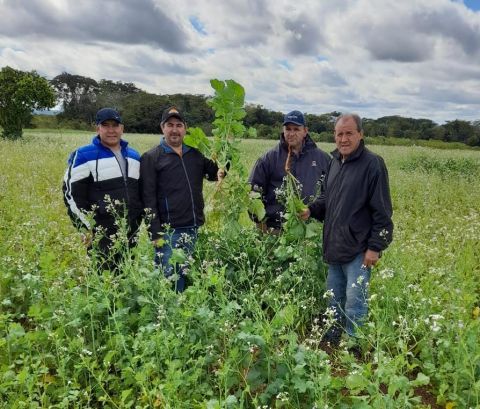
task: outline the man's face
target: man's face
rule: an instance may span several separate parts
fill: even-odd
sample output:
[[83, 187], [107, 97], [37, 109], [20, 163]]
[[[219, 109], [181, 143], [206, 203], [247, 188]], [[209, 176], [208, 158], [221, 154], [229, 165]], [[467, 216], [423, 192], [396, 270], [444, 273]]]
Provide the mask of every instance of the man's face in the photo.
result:
[[184, 123], [179, 119], [175, 117], [171, 117], [165, 122], [161, 126], [162, 131], [165, 138], [166, 143], [170, 146], [174, 147], [178, 147], [182, 145], [183, 140], [186, 133], [186, 128]]
[[300, 151], [304, 140], [307, 134], [308, 130], [305, 126], [303, 126], [291, 123], [288, 123], [283, 126], [283, 131], [285, 140], [291, 149], [296, 151]]
[[119, 124], [119, 123], [112, 119], [113, 120], [107, 120], [98, 125], [97, 126], [97, 132], [103, 145], [111, 149], [118, 149], [120, 146], [120, 142], [124, 127], [123, 124]]
[[355, 151], [358, 147], [363, 136], [363, 132], [358, 132], [356, 123], [354, 119], [350, 117], [346, 117], [338, 122], [335, 127], [335, 140], [336, 146], [341, 155], [345, 159]]

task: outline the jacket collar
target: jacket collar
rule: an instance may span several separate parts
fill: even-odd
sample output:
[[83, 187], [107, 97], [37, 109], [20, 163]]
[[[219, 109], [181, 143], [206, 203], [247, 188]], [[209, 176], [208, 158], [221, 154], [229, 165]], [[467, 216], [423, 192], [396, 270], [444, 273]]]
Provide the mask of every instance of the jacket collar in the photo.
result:
[[[361, 139], [360, 143], [356, 150], [345, 160], [345, 162], [349, 162], [353, 161], [357, 159], [361, 156], [363, 152], [366, 148], [365, 147], [364, 139]], [[340, 161], [342, 160], [342, 158], [340, 153], [337, 148], [335, 150], [331, 152], [332, 156], [336, 159]]]
[[[176, 153], [173, 149], [173, 148], [168, 145], [165, 140], [166, 139], [162, 137], [160, 144], [164, 150], [165, 153]], [[182, 143], [182, 155], [189, 151], [192, 148]]]

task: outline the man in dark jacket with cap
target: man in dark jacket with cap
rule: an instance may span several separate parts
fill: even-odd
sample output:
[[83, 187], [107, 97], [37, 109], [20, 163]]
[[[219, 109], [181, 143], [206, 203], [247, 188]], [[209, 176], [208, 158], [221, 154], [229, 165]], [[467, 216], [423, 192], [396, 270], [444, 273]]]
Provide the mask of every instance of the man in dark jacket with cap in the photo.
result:
[[306, 205], [320, 194], [322, 179], [326, 173], [330, 159], [329, 155], [318, 148], [309, 135], [304, 116], [300, 111], [293, 111], [285, 115], [283, 123], [283, 131], [281, 135], [279, 144], [258, 159], [251, 173], [249, 180], [253, 190], [261, 193], [266, 212], [266, 220], [260, 224], [262, 230], [278, 231], [281, 227], [282, 219], [283, 205], [278, 201], [277, 194], [282, 188], [286, 174], [285, 166], [290, 152], [290, 172], [300, 182], [302, 198]]
[[165, 276], [176, 278], [175, 287], [177, 292], [182, 292], [186, 289], [185, 267], [169, 260], [176, 248], [182, 249], [188, 257], [193, 251], [197, 236], [197, 230], [204, 222], [204, 216], [203, 181], [205, 177], [212, 182], [223, 175], [216, 164], [204, 156], [197, 150], [184, 144], [183, 140], [186, 133], [186, 122], [183, 114], [177, 107], [169, 107], [163, 113], [160, 126], [164, 136], [159, 145], [144, 153], [141, 158], [141, 175], [142, 194], [145, 207], [151, 211], [151, 224], [150, 228], [152, 239], [157, 243], [161, 243], [156, 249], [156, 263], [163, 265]]
[[[323, 238], [323, 256], [329, 267], [326, 289], [332, 292], [330, 307], [334, 308], [339, 326], [344, 328], [349, 335], [355, 335], [356, 328], [362, 324], [366, 317], [368, 308], [367, 297], [371, 269], [378, 261], [381, 253], [392, 241], [393, 226], [392, 219], [392, 207], [387, 170], [383, 159], [364, 147], [362, 124], [361, 118], [355, 114], [343, 114], [337, 118], [335, 126], [335, 140], [337, 149], [332, 153], [333, 157], [326, 177], [324, 194], [301, 215], [305, 219], [311, 215], [324, 221]], [[327, 335], [327, 340], [337, 344], [340, 334], [336, 326]]]
[[[81, 147], [72, 153], [69, 159], [63, 185], [64, 199], [70, 217], [75, 226], [85, 231], [84, 240], [90, 250], [94, 232], [100, 232], [98, 247], [100, 254], [100, 268], [116, 270], [122, 255], [118, 248], [112, 251], [118, 229], [115, 218], [118, 216], [127, 218], [128, 223], [129, 245], [133, 243], [132, 238], [140, 223], [143, 210], [143, 205], [141, 201], [139, 187], [140, 154], [128, 146], [127, 142], [121, 139], [124, 129], [121, 116], [114, 108], [103, 108], [96, 113], [96, 124], [97, 134], [92, 140], [91, 144]], [[94, 226], [93, 227], [85, 212], [93, 211]]]

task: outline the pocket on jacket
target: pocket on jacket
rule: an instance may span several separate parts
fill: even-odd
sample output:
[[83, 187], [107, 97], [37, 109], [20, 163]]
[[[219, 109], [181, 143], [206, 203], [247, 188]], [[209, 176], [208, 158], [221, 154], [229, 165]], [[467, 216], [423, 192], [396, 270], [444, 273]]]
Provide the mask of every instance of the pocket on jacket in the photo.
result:
[[350, 246], [357, 246], [358, 242], [349, 225], [345, 225], [347, 226], [342, 226], [340, 230], [343, 238], [346, 244]]

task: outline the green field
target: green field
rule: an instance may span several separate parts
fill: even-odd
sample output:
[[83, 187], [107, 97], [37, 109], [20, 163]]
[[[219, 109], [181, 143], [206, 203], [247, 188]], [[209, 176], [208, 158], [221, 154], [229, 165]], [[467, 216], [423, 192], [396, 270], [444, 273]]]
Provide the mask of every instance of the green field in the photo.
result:
[[[318, 347], [324, 330], [319, 319], [325, 309], [324, 289], [325, 269], [320, 259], [321, 237], [287, 244], [278, 237], [259, 237], [252, 224], [238, 234], [218, 235], [208, 217], [214, 205], [211, 184], [207, 188], [207, 228], [201, 233], [196, 253], [190, 263], [191, 287], [179, 296], [153, 265], [153, 250], [144, 229], [130, 259], [126, 258], [121, 276], [100, 275], [93, 271], [80, 237], [68, 220], [60, 188], [69, 152], [91, 139], [91, 132], [27, 130], [22, 141], [0, 141], [0, 408], [430, 408], [480, 408], [480, 152], [417, 147], [371, 146], [387, 162], [394, 208], [394, 241], [372, 273], [369, 320], [361, 334], [362, 360], [349, 353], [347, 341], [331, 356]], [[275, 141], [244, 140], [241, 147], [248, 169]], [[159, 135], [127, 134], [125, 138], [141, 153], [158, 143]], [[334, 144], [319, 144], [329, 152]]]

